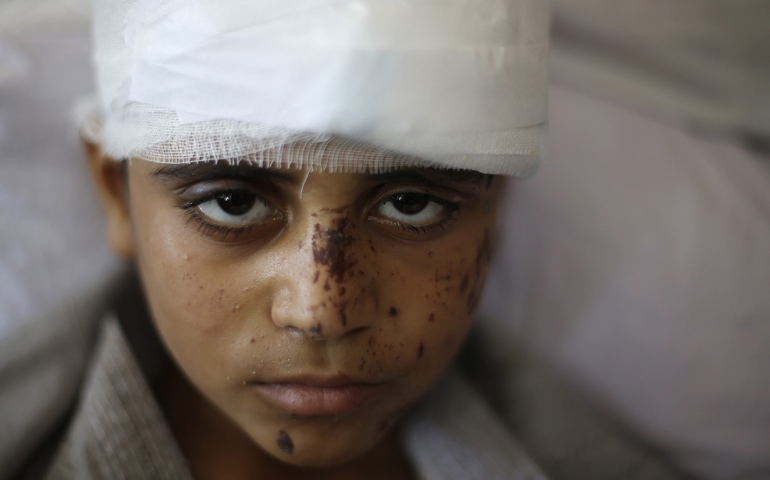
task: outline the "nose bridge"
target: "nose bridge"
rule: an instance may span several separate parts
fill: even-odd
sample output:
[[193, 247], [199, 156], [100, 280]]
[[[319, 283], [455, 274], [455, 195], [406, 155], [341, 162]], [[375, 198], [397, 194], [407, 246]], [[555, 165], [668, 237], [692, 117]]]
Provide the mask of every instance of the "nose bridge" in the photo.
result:
[[286, 263], [287, 267], [283, 273], [284, 281], [281, 297], [273, 306], [273, 321], [281, 327], [290, 328], [321, 338], [335, 338], [370, 325], [376, 314], [376, 300], [365, 275], [358, 275], [361, 258], [355, 223], [346, 215], [338, 213], [333, 215], [315, 215], [311, 217], [300, 239], [294, 239], [300, 247], [294, 250], [293, 260]]
[[330, 225], [324, 226], [320, 223], [314, 222], [310, 246], [312, 250], [313, 260], [318, 274], [324, 269], [328, 279], [339, 285], [344, 284], [345, 276], [351, 277], [352, 270], [356, 262], [352, 249], [354, 238], [351, 231], [353, 226], [347, 216], [331, 220]]

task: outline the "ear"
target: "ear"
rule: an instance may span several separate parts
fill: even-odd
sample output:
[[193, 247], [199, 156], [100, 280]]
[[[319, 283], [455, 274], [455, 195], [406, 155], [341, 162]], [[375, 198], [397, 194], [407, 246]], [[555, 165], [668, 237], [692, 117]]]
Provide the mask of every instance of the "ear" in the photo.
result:
[[84, 141], [91, 173], [101, 199], [107, 218], [107, 236], [111, 247], [118, 255], [127, 260], [133, 260], [135, 255], [135, 248], [133, 239], [129, 205], [128, 188], [128, 179], [121, 163], [105, 156], [97, 145]]

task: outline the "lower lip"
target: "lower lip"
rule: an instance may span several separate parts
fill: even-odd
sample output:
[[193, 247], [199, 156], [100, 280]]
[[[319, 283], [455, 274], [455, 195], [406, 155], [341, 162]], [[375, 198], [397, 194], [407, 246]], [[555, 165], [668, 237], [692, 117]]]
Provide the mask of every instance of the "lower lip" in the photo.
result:
[[331, 387], [322, 387], [303, 384], [280, 384], [256, 384], [255, 388], [269, 401], [279, 407], [296, 415], [313, 416], [327, 416], [348, 414], [374, 401], [384, 394], [384, 384], [354, 384]]

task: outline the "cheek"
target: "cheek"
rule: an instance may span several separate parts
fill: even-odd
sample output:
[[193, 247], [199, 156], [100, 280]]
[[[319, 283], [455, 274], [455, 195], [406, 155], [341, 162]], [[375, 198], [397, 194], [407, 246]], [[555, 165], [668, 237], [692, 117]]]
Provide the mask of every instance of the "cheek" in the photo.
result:
[[471, 325], [483, 288], [491, 253], [491, 227], [480, 229], [481, 233], [471, 243], [465, 238], [422, 252], [419, 258], [406, 257], [404, 262], [395, 263], [384, 277], [385, 281], [380, 286], [381, 302], [395, 326], [393, 330], [402, 339], [403, 353], [418, 360], [418, 365], [432, 372], [446, 366], [461, 345]]
[[[245, 304], [244, 295], [252, 288], [251, 277], [238, 270], [234, 264], [215, 259], [193, 240], [179, 240], [186, 238], [173, 228], [174, 221], [149, 215], [143, 218], [144, 229], [138, 229], [136, 233], [138, 249], [137, 259], [150, 309], [161, 337], [173, 356], [189, 375], [199, 381], [205, 382], [206, 378], [221, 377], [226, 370], [225, 363], [231, 349], [235, 347], [232, 340], [246, 338], [249, 333], [242, 333], [244, 322], [240, 320], [247, 309], [255, 309], [260, 307]], [[248, 295], [251, 302], [262, 297]]]

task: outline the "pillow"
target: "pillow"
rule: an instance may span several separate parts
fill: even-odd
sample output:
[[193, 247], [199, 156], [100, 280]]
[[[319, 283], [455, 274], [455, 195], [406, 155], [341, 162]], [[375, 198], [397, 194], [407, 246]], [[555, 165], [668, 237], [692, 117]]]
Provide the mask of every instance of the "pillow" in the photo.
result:
[[695, 137], [678, 127], [655, 120], [563, 85], [551, 87], [547, 159], [535, 179], [514, 185], [500, 221], [500, 246], [482, 312], [548, 363], [566, 380], [628, 429], [668, 455], [677, 466], [704, 479], [770, 478], [770, 245], [770, 157], [724, 140]]

